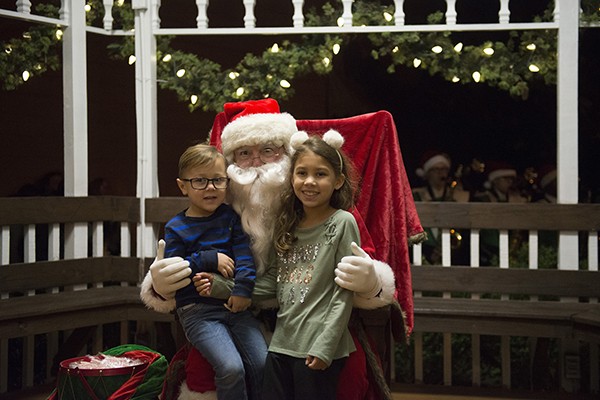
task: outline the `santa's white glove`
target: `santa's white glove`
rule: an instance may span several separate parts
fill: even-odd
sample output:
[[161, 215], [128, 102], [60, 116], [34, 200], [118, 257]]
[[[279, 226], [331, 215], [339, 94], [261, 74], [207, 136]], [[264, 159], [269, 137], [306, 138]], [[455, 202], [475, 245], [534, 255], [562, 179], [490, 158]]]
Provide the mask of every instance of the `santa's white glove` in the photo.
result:
[[192, 270], [189, 266], [189, 262], [179, 257], [164, 258], [165, 245], [165, 241], [161, 239], [158, 243], [157, 254], [155, 259], [149, 268], [152, 279], [152, 286], [155, 292], [166, 300], [172, 299], [175, 295], [175, 292], [191, 283], [190, 275]]
[[335, 270], [335, 282], [340, 286], [355, 293], [360, 296], [367, 299], [375, 297], [381, 292], [382, 286], [380, 278], [376, 272], [373, 261], [366, 252], [355, 243], [351, 244], [353, 256], [346, 256], [341, 259]]

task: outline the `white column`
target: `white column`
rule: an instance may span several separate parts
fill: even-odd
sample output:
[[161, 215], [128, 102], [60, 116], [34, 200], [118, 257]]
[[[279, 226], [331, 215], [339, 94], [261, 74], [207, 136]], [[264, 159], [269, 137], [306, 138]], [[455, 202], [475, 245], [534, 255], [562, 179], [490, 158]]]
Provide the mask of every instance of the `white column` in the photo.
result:
[[[579, 2], [575, 0], [562, 0], [560, 4], [560, 14], [558, 36], [557, 100], [557, 128], [557, 166], [558, 204], [578, 204], [578, 62]], [[561, 232], [559, 240], [559, 269], [578, 269], [578, 241], [577, 232]]]
[[304, 23], [303, 7], [304, 1], [305, 0], [293, 0], [294, 12], [292, 19], [293, 21], [293, 25], [295, 28], [299, 28], [303, 27]]
[[394, 0], [395, 11], [394, 14], [395, 25], [398, 26], [403, 26], [405, 23], [405, 14], [403, 8], [403, 6], [404, 0]]
[[446, 0], [447, 6], [447, 10], [445, 16], [447, 25], [455, 25], [457, 20], [457, 14], [455, 6], [456, 0]]
[[[62, 12], [69, 22], [69, 26], [65, 28], [63, 38], [63, 67], [64, 139], [64, 193], [66, 197], [73, 196], [87, 196], [88, 182], [88, 132], [87, 109], [88, 102], [87, 95], [87, 64], [85, 0], [64, 0]], [[83, 258], [87, 256], [87, 222], [65, 224], [65, 258]]]
[[[578, 90], [579, 0], [571, 0], [557, 0], [557, 4], [555, 16], [559, 22], [558, 37], [557, 99], [557, 168], [558, 204], [578, 204]], [[578, 253], [578, 234], [574, 232], [560, 232], [559, 243], [558, 269], [578, 269], [579, 258]], [[579, 389], [580, 383], [578, 379], [570, 379], [565, 377], [564, 370], [567, 364], [567, 356], [576, 359], [579, 355], [579, 343], [575, 340], [566, 339], [561, 342], [560, 359], [563, 372], [561, 376], [561, 387], [564, 391], [574, 393]], [[574, 299], [562, 299], [566, 301], [577, 301]]]
[[197, 22], [197, 27], [201, 29], [205, 29], [208, 28], [208, 21], [207, 14], [208, 0], [196, 0], [196, 3], [198, 12], [196, 20]]
[[156, 66], [156, 42], [153, 32], [153, 7], [151, 7], [150, 0], [134, 0], [132, 4], [135, 14], [135, 42], [136, 62], [135, 66], [136, 86], [137, 153], [137, 196], [140, 200], [140, 223], [137, 230], [137, 255], [142, 258], [154, 256], [157, 237], [152, 227], [145, 224], [145, 198], [159, 197], [157, 157], [157, 89]]
[[254, 13], [255, 0], [244, 0], [243, 2], [245, 9], [244, 24], [246, 28], [255, 28], [256, 19]]

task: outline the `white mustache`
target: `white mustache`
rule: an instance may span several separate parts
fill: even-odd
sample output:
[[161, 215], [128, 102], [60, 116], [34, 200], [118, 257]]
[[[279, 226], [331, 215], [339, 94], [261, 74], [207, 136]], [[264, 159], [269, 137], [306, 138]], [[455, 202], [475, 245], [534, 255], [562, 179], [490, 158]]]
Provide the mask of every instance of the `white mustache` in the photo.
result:
[[249, 185], [257, 180], [266, 185], [281, 184], [286, 180], [289, 170], [289, 157], [285, 156], [279, 161], [265, 164], [261, 166], [242, 168], [232, 163], [227, 169], [227, 173], [231, 180], [240, 185]]

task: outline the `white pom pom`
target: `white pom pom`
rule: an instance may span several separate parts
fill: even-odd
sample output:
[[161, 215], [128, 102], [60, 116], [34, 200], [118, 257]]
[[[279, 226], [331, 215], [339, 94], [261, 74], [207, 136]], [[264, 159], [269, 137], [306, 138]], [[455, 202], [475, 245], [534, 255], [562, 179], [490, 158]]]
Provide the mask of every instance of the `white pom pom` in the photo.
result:
[[304, 131], [297, 131], [291, 136], [290, 140], [290, 144], [291, 148], [295, 150], [296, 149], [298, 148], [309, 138], [307, 133]]
[[323, 136], [323, 140], [328, 144], [337, 150], [341, 148], [344, 143], [344, 139], [342, 135], [337, 131], [332, 129], [329, 129]]

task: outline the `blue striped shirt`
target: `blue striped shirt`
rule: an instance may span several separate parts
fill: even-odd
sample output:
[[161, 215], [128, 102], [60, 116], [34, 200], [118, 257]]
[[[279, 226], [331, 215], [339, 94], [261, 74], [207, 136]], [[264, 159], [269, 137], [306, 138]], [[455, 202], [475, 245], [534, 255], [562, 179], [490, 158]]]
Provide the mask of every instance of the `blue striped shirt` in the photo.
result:
[[[165, 227], [165, 257], [179, 256], [189, 261], [192, 271], [190, 278], [199, 272], [218, 272], [218, 266], [217, 253], [223, 253], [233, 259], [235, 264], [233, 296], [251, 297], [256, 277], [256, 270], [250, 247], [249, 239], [242, 229], [240, 219], [236, 212], [228, 205], [222, 203], [213, 214], [207, 217], [189, 217], [185, 215], [185, 210], [179, 213], [168, 222]], [[222, 304], [222, 300], [199, 296], [193, 283], [176, 292], [176, 304], [178, 308], [187, 304], [203, 302], [213, 304]]]

